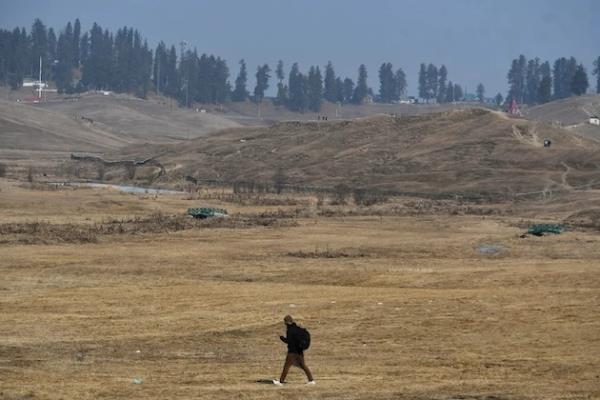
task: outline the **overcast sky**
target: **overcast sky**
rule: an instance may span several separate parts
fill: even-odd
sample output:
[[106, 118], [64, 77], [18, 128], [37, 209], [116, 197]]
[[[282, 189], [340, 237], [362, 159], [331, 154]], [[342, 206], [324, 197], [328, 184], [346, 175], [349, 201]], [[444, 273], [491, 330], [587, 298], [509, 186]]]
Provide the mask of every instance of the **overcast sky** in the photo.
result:
[[377, 74], [381, 62], [392, 62], [395, 68], [402, 67], [408, 75], [409, 94], [416, 94], [418, 66], [422, 62], [447, 65], [450, 79], [473, 91], [479, 82], [483, 83], [489, 96], [507, 90], [506, 75], [512, 59], [523, 53], [529, 58], [538, 57], [552, 62], [560, 56], [575, 56], [591, 72], [593, 60], [600, 55], [600, 0], [294, 0], [169, 0], [94, 0], [0, 0], [0, 28], [26, 27], [29, 31], [34, 18], [39, 17], [45, 24], [58, 32], [70, 21], [80, 18], [83, 30], [88, 30], [94, 22], [113, 31], [125, 25], [138, 29], [153, 48], [161, 39], [170, 45], [186, 40], [201, 53], [211, 53], [226, 59], [230, 68], [232, 83], [237, 75], [239, 58], [246, 59], [252, 79], [258, 63], [268, 63], [273, 69], [279, 59], [284, 60], [286, 73], [293, 62], [297, 62], [305, 73], [310, 65], [324, 66], [331, 59], [337, 74], [356, 80], [358, 66], [363, 62], [367, 66], [370, 86], [377, 92], [379, 86]]

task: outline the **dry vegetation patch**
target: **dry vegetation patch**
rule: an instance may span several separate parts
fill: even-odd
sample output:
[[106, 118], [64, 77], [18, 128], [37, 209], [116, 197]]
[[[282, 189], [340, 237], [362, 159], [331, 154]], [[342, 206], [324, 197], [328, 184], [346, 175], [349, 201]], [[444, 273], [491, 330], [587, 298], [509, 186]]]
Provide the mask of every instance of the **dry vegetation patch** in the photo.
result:
[[192, 229], [223, 228], [230, 229], [236, 229], [262, 226], [267, 227], [293, 226], [294, 222], [289, 220], [283, 221], [270, 217], [236, 215], [225, 218], [194, 219], [183, 215], [166, 215], [158, 213], [147, 217], [141, 217], [113, 219], [99, 223], [87, 224], [58, 224], [46, 222], [6, 223], [0, 225], [1, 244], [11, 243], [32, 244], [71, 243], [86, 243], [97, 242], [101, 236], [115, 235], [157, 234]]

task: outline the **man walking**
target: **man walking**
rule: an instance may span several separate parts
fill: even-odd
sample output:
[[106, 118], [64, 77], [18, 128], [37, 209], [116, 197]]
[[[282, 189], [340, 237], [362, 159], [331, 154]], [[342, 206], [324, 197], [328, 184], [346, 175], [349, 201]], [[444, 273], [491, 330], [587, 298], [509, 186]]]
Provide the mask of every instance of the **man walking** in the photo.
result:
[[307, 349], [310, 343], [310, 336], [307, 330], [298, 326], [290, 315], [286, 315], [284, 318], [284, 322], [286, 326], [286, 337], [280, 336], [280, 339], [287, 344], [288, 350], [282, 373], [279, 380], [273, 380], [274, 385], [282, 386], [284, 383], [289, 370], [292, 365], [299, 367], [304, 371], [308, 379], [308, 384], [312, 385], [316, 384], [310, 371], [305, 362], [303, 351]]

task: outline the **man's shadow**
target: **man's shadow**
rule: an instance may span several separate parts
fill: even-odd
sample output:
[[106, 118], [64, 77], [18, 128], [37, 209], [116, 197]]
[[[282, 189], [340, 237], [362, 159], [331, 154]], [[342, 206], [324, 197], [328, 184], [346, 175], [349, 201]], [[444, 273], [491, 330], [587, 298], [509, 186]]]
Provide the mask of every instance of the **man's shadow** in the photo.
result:
[[257, 382], [255, 383], [264, 384], [268, 384], [272, 385], [274, 384], [273, 379], [260, 379], [255, 381]]

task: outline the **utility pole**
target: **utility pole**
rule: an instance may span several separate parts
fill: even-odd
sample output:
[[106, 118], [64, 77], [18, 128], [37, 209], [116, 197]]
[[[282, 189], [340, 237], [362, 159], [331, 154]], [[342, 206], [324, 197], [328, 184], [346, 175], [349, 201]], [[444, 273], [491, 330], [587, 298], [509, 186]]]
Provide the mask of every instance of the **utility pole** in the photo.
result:
[[42, 96], [42, 58], [40, 55], [39, 62], [39, 71], [38, 90], [38, 98], [41, 102]]

